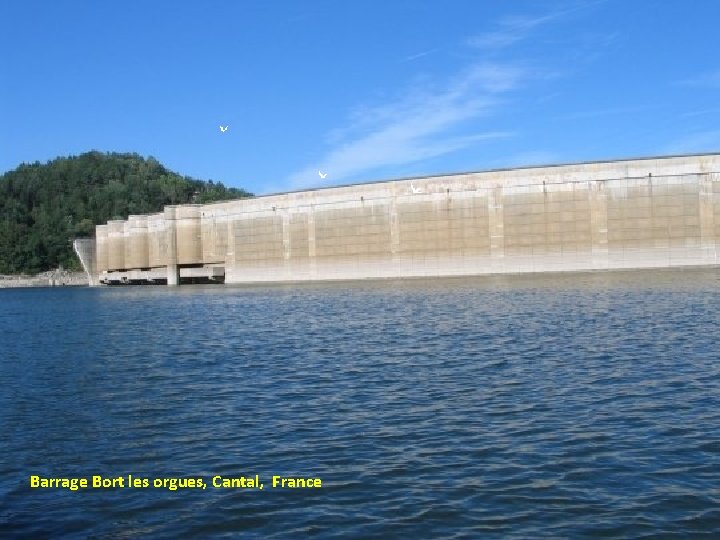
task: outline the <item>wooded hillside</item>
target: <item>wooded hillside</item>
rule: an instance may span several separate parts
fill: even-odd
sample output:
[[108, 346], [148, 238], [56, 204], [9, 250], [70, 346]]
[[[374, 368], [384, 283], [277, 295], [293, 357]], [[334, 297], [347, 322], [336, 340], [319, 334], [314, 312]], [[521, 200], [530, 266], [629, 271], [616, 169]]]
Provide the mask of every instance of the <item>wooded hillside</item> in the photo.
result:
[[45, 163], [24, 164], [0, 176], [0, 274], [35, 273], [55, 268], [61, 265], [69, 269], [79, 269], [79, 263], [72, 249], [72, 238], [93, 235], [95, 225], [114, 219], [126, 219], [128, 215], [156, 212], [168, 204], [200, 203], [249, 197], [251, 193], [241, 189], [224, 187], [223, 183], [207, 182], [180, 175], [167, 169], [152, 157], [146, 159], [136, 154], [104, 153], [93, 151], [77, 156], [59, 158]]

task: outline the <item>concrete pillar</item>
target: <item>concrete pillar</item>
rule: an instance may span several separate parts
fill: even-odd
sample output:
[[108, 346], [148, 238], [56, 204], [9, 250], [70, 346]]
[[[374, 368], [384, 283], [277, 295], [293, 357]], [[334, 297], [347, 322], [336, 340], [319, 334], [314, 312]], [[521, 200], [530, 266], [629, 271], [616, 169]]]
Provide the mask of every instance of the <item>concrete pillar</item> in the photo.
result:
[[225, 261], [226, 282], [233, 282], [233, 274], [237, 264], [235, 252], [235, 220], [229, 211], [225, 225], [226, 229], [226, 244], [224, 257]]
[[400, 241], [399, 220], [398, 216], [396, 194], [393, 193], [390, 198], [389, 211], [390, 239], [390, 251], [393, 256], [399, 251]]
[[607, 194], [605, 182], [601, 181], [594, 181], [589, 183], [589, 196], [591, 232], [592, 267], [595, 269], [605, 269], [609, 267], [608, 254], [608, 225]]
[[488, 227], [490, 239], [490, 251], [491, 261], [493, 268], [500, 269], [504, 266], [504, 222], [503, 199], [503, 190], [502, 186], [497, 186], [488, 190]]
[[174, 217], [176, 242], [175, 247], [177, 254], [177, 264], [184, 265], [199, 264], [203, 263], [202, 244], [201, 217], [201, 205], [181, 205], [175, 207]]
[[287, 209], [282, 212], [282, 233], [283, 253], [283, 257], [286, 262], [290, 259], [291, 249], [290, 224], [290, 215]]
[[165, 267], [167, 263], [167, 250], [166, 248], [167, 238], [164, 212], [161, 212], [148, 216], [148, 224], [147, 228], [148, 234], [148, 265], [153, 268]]
[[201, 210], [200, 226], [201, 232], [202, 260], [203, 264], [226, 264], [227, 242], [227, 211], [216, 207], [208, 209], [204, 206]]
[[125, 270], [125, 243], [124, 234], [125, 220], [112, 220], [107, 223], [108, 229], [108, 270]]
[[715, 227], [714, 204], [713, 179], [716, 181], [720, 180], [717, 174], [705, 174], [697, 176], [700, 187], [699, 197], [700, 229], [702, 256], [703, 260], [710, 264], [718, 263], [717, 246], [717, 239], [715, 236]]
[[167, 286], [179, 286], [179, 270], [177, 265], [167, 265]]
[[123, 255], [124, 263], [125, 270], [137, 268], [133, 264], [133, 262], [130, 256], [129, 248], [130, 246], [130, 233], [131, 225], [129, 221], [125, 221], [123, 228], [123, 241], [124, 257]]
[[310, 274], [313, 278], [317, 277], [317, 268], [316, 245], [316, 234], [314, 214], [314, 206], [308, 206], [308, 220], [307, 224], [308, 236], [308, 249], [310, 270]]
[[282, 254], [283, 259], [281, 263], [282, 267], [282, 271], [284, 275], [284, 279], [291, 279], [292, 273], [291, 248], [290, 219], [290, 211], [286, 208], [284, 209], [277, 209], [276, 212], [280, 213], [281, 220]]
[[137, 269], [149, 267], [148, 232], [148, 216], [142, 215], [130, 215], [126, 224], [125, 241], [125, 264], [127, 269]]
[[108, 225], [97, 225], [96, 230], [95, 239], [96, 247], [95, 251], [96, 255], [96, 269], [99, 274], [108, 270]]
[[178, 263], [177, 240], [176, 206], [165, 206], [164, 211], [166, 242], [166, 250], [167, 286], [175, 286], [179, 285], [179, 272]]

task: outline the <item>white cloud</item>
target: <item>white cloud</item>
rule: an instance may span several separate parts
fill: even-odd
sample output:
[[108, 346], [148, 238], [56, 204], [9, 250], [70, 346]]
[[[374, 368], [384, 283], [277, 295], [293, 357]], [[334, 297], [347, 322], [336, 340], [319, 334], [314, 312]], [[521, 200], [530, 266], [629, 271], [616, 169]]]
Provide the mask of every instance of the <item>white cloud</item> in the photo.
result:
[[523, 39], [536, 27], [551, 21], [566, 13], [564, 11], [536, 17], [519, 16], [507, 17], [501, 20], [498, 24], [499, 28], [495, 31], [483, 33], [469, 38], [466, 42], [469, 46], [482, 49], [501, 49]]
[[[282, 182], [283, 189], [297, 189], [312, 186], [344, 183], [381, 168], [417, 163], [476, 145], [488, 140], [515, 136], [511, 130], [477, 128], [477, 119], [502, 111], [507, 102], [506, 93], [516, 89], [521, 81], [558, 78], [558, 73], [539, 67], [537, 62], [529, 63], [521, 69], [516, 63], [474, 63], [443, 86], [431, 86], [426, 80], [416, 84], [401, 97], [388, 100], [384, 103], [360, 107], [351, 112], [346, 123], [326, 134], [325, 141], [329, 148], [323, 157], [288, 176]], [[514, 16], [501, 19], [490, 32], [471, 37], [463, 43], [485, 53], [505, 48], [528, 36], [539, 27], [604, 1], [604, 0], [578, 2], [569, 8], [535, 16]], [[404, 58], [402, 62], [410, 62], [433, 53], [440, 49], [429, 49]], [[546, 161], [541, 154], [536, 154], [532, 160]], [[324, 180], [319, 178], [318, 171], [322, 171], [328, 175]]]
[[518, 68], [502, 65], [482, 64], [473, 66], [457, 76], [440, 90], [414, 90], [404, 97], [384, 105], [360, 108], [352, 114], [348, 125], [331, 133], [328, 140], [334, 147], [317, 162], [289, 176], [285, 183], [288, 188], [299, 188], [319, 184], [318, 169], [328, 174], [325, 183], [337, 183], [356, 175], [382, 167], [416, 162], [459, 150], [485, 140], [513, 136], [509, 131], [491, 131], [461, 134], [453, 133], [463, 122], [489, 114], [502, 104], [502, 95], [516, 87], [525, 73]]
[[468, 38], [467, 43], [469, 46], [482, 49], [499, 49], [504, 48], [520, 40], [525, 37], [516, 32], [506, 31], [502, 31], [489, 32]]
[[561, 9], [541, 15], [530, 16], [526, 15], [519, 15], [504, 17], [497, 22], [495, 30], [478, 34], [467, 39], [466, 44], [472, 47], [488, 51], [504, 49], [511, 45], [528, 37], [536, 28], [555, 21], [576, 12], [587, 9], [604, 2], [603, 0], [580, 2], [573, 6], [565, 9]]

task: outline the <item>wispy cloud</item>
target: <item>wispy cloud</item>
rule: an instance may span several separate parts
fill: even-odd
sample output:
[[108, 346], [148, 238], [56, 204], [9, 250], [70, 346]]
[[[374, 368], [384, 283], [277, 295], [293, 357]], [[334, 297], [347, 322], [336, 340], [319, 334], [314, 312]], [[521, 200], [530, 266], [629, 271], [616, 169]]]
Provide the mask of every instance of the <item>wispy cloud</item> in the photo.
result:
[[694, 117], [699, 116], [703, 116], [711, 114], [715, 114], [720, 113], [720, 108], [714, 107], [715, 108], [710, 108], [692, 111], [691, 111], [678, 115], [682, 118]]
[[434, 48], [408, 56], [402, 59], [401, 62], [410, 62], [426, 56], [436, 52], [440, 49]]
[[[490, 127], [479, 120], [507, 110], [510, 93], [523, 87], [530, 81], [547, 81], [560, 76], [556, 69], [541, 68], [543, 62], [526, 59], [526, 63], [487, 61], [471, 63], [453, 77], [434, 85], [427, 78], [413, 84], [399, 97], [360, 107], [350, 113], [345, 123], [328, 132], [325, 138], [326, 152], [315, 161], [285, 177], [278, 190], [342, 183], [366, 177], [375, 171], [390, 172], [394, 168], [415, 164], [493, 140], [517, 136], [513, 128]], [[476, 35], [462, 42], [475, 59], [479, 53], [487, 59], [487, 49], [501, 49], [529, 36], [538, 28], [603, 1], [595, 0], [576, 3], [569, 8], [542, 14], [508, 16], [497, 22], [491, 32]], [[545, 153], [517, 155], [512, 164], [534, 161], [547, 161], [556, 156]], [[419, 51], [404, 58], [400, 62], [411, 62], [435, 53], [438, 48]], [[324, 180], [319, 177], [318, 170], [328, 174]]]
[[694, 77], [683, 79], [676, 81], [676, 84], [682, 86], [716, 88], [720, 88], [720, 70], [706, 72]]
[[468, 68], [439, 90], [414, 90], [407, 95], [390, 103], [358, 109], [350, 118], [348, 125], [331, 133], [330, 140], [335, 147], [316, 163], [290, 175], [286, 180], [286, 187], [297, 188], [318, 184], [318, 169], [328, 173], [325, 183], [334, 183], [382, 167], [416, 162], [452, 152], [486, 140], [512, 136], [511, 132], [494, 130], [456, 134], [462, 123], [492, 113], [503, 101], [503, 94], [516, 88], [525, 73], [520, 68], [494, 64], [480, 64]]
[[465, 43], [472, 47], [480, 49], [486, 52], [504, 49], [530, 36], [535, 29], [579, 11], [583, 10], [604, 2], [606, 0], [594, 0], [578, 3], [573, 6], [538, 15], [517, 15], [505, 17], [496, 22], [494, 30], [477, 34], [468, 38]]
[[532, 30], [537, 27], [558, 18], [566, 12], [558, 12], [535, 17], [523, 16], [517, 16], [507, 17], [499, 21], [497, 29], [493, 31], [479, 34], [471, 37], [466, 40], [467, 45], [477, 48], [484, 49], [501, 49], [509, 46], [527, 37]]

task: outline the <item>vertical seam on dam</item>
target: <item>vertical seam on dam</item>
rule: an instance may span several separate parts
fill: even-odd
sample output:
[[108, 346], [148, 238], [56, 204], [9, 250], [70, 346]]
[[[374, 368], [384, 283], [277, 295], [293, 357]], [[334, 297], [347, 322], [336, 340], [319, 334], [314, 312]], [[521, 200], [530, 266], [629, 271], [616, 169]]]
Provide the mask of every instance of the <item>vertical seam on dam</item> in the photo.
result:
[[440, 176], [305, 191], [203, 205], [168, 206], [161, 213], [108, 222], [96, 228], [95, 253], [98, 278], [105, 283], [178, 283], [205, 281], [232, 283], [468, 275], [503, 273], [711, 265], [718, 264], [717, 249], [720, 221], [720, 155], [702, 155], [558, 166]]

